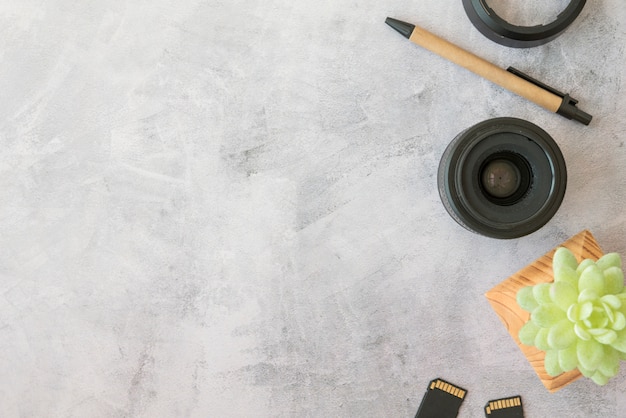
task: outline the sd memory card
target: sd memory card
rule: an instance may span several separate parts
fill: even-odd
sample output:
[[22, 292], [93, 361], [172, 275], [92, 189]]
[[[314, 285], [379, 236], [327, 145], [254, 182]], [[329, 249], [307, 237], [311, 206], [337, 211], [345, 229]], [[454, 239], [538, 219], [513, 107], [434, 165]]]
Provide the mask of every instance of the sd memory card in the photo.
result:
[[438, 378], [431, 381], [423, 398], [415, 418], [453, 418], [457, 417], [459, 409], [466, 395], [467, 391], [459, 387]]

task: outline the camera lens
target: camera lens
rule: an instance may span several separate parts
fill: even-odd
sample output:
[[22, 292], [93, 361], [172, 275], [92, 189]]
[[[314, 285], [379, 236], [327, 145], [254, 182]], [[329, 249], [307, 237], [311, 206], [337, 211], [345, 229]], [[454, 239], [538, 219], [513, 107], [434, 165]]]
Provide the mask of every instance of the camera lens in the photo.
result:
[[529, 122], [514, 118], [496, 118], [482, 122], [467, 129], [456, 136], [444, 152], [439, 166], [438, 177], [439, 194], [447, 211], [463, 227], [486, 236], [503, 239], [520, 237], [535, 231], [549, 221], [558, 209], [564, 196], [567, 176], [564, 159], [556, 143], [544, 130]]

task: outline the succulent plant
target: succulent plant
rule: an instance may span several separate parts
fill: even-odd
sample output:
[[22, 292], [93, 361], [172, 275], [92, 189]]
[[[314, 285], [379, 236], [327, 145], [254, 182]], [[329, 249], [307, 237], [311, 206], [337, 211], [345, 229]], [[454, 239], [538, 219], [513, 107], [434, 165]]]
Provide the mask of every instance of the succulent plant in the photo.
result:
[[519, 339], [523, 344], [534, 346], [545, 352], [544, 369], [551, 376], [576, 369], [599, 385], [603, 385], [619, 371], [620, 360], [626, 360], [626, 291], [620, 255], [616, 253], [608, 253], [596, 261], [585, 259], [579, 264], [572, 252], [562, 247], [557, 249], [553, 257], [554, 282], [521, 288], [517, 294], [517, 302], [522, 308], [530, 313], [530, 320], [519, 330]]

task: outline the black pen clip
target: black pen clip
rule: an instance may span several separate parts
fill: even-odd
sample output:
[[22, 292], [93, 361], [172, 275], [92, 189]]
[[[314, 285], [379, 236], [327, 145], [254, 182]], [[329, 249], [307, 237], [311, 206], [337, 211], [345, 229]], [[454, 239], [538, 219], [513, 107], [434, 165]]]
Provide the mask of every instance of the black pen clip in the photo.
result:
[[559, 91], [532, 77], [513, 67], [508, 67], [507, 71], [541, 88], [562, 98], [563, 100], [557, 112], [559, 114], [567, 118], [576, 120], [586, 125], [590, 123], [592, 116], [581, 110], [575, 107], [578, 101], [567, 94]]
[[[517, 76], [542, 88], [543, 89], [548, 91], [560, 97], [564, 98], [567, 94], [561, 92], [550, 86], [549, 86], [542, 82], [532, 77], [513, 67], [507, 67], [507, 71], [512, 73]], [[572, 98], [569, 99], [575, 104], [579, 102]]]

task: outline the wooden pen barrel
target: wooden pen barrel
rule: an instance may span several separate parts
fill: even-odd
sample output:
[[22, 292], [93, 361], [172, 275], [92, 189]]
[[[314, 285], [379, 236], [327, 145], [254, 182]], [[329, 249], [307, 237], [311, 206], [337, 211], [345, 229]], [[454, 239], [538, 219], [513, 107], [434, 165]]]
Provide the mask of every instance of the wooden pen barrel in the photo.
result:
[[562, 98], [487, 61], [429, 32], [422, 28], [415, 26], [415, 27], [408, 40], [450, 61], [471, 71], [476, 74], [553, 112], [557, 112], [562, 102]]

